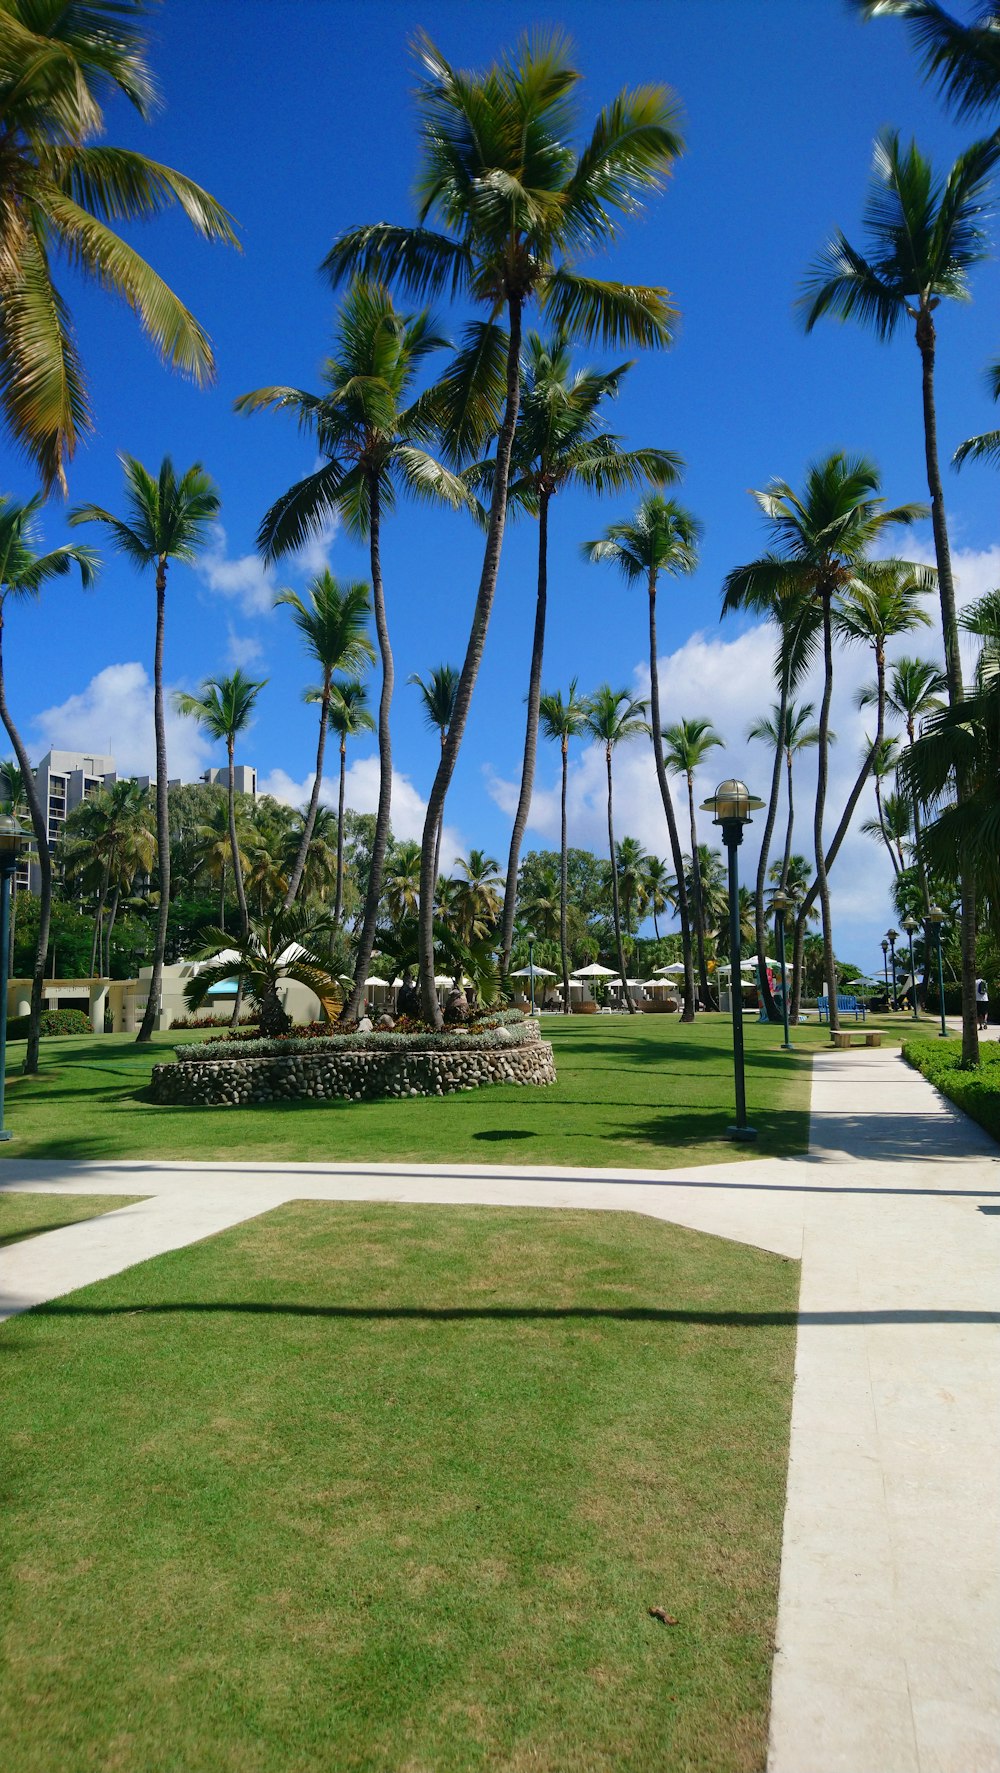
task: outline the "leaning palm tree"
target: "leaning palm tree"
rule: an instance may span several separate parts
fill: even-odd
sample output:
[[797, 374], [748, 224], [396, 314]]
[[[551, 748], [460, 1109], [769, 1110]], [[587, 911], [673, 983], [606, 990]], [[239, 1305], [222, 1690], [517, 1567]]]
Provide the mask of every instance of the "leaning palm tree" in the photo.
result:
[[879, 797], [877, 816], [864, 822], [861, 827], [863, 833], [883, 843], [888, 853], [895, 877], [899, 879], [907, 865], [904, 846], [911, 842], [913, 834], [912, 808], [905, 794], [891, 792]]
[[[433, 894], [436, 835], [467, 722], [495, 593], [506, 515], [508, 483], [520, 395], [523, 315], [535, 300], [551, 330], [611, 345], [665, 346], [671, 342], [675, 313], [664, 289], [615, 284], [582, 273], [572, 261], [605, 248], [616, 236], [618, 214], [634, 215], [644, 195], [661, 187], [682, 147], [672, 96], [662, 86], [621, 93], [599, 116], [590, 139], [579, 154], [572, 147], [573, 95], [580, 78], [563, 37], [536, 34], [503, 61], [480, 73], [454, 69], [422, 32], [415, 44], [423, 75], [417, 96], [422, 126], [423, 161], [417, 181], [418, 226], [375, 223], [351, 229], [337, 239], [324, 264], [335, 282], [358, 273], [398, 284], [411, 293], [465, 294], [486, 310], [486, 318], [469, 324], [439, 417], [456, 455], [481, 451], [485, 438], [496, 432], [495, 464], [482, 568], [453, 718], [429, 797], [422, 841], [420, 982], [424, 1017], [439, 1026], [442, 1018], [434, 987]], [[485, 390], [491, 425], [469, 424], [471, 391]]]
[[368, 543], [375, 626], [382, 671], [378, 718], [379, 794], [369, 877], [355, 967], [354, 986], [344, 1010], [348, 1020], [356, 1015], [370, 969], [391, 819], [392, 763], [390, 719], [394, 673], [381, 555], [382, 521], [401, 489], [418, 498], [433, 498], [455, 506], [474, 504], [465, 483], [428, 452], [438, 419], [430, 391], [414, 397], [414, 383], [429, 356], [446, 345], [428, 310], [402, 314], [383, 285], [355, 278], [339, 310], [333, 353], [323, 366], [323, 391], [317, 394], [286, 386], [263, 387], [236, 401], [237, 411], [287, 410], [296, 415], [300, 428], [314, 438], [325, 462], [279, 497], [263, 518], [257, 541], [268, 560], [296, 549], [333, 518], [342, 518], [351, 534]]
[[633, 519], [609, 526], [602, 539], [584, 545], [584, 557], [594, 561], [609, 561], [616, 565], [628, 583], [645, 585], [648, 597], [650, 688], [650, 727], [657, 779], [668, 830], [673, 866], [678, 885], [678, 909], [685, 974], [683, 1020], [694, 1020], [696, 1000], [691, 924], [681, 849], [673, 801], [666, 772], [661, 721], [656, 618], [656, 598], [660, 575], [678, 576], [693, 572], [697, 565], [697, 547], [701, 532], [700, 521], [679, 505], [654, 493], [643, 499]]
[[614, 749], [650, 730], [646, 717], [648, 705], [646, 701], [631, 697], [626, 689], [615, 691], [605, 683], [587, 700], [584, 729], [591, 741], [604, 746], [607, 778], [607, 813], [613, 921], [617, 956], [625, 1002], [630, 1015], [635, 1013], [635, 1006], [629, 990], [622, 935], [622, 923], [614, 830], [612, 761]]
[[[896, 560], [873, 562], [868, 554], [889, 527], [911, 523], [925, 512], [915, 504], [886, 509], [880, 494], [880, 475], [872, 462], [837, 452], [810, 467], [801, 496], [782, 480], [753, 495], [769, 523], [775, 546], [771, 553], [728, 574], [723, 591], [723, 611], [757, 606], [770, 608], [776, 598], [813, 599], [821, 614], [824, 678], [819, 724], [817, 786], [814, 814], [815, 881], [810, 893], [820, 899], [823, 928], [825, 974], [829, 989], [831, 1034], [838, 1030], [836, 978], [824, 827], [828, 777], [836, 601], [855, 590], [862, 592], [903, 572], [916, 581], [926, 569]], [[852, 792], [851, 811], [866, 779], [863, 773]], [[799, 912], [803, 932], [805, 913]]]
[[[858, 320], [885, 342], [911, 319], [921, 361], [925, 456], [937, 568], [949, 702], [956, 707], [964, 694], [954, 582], [938, 451], [935, 388], [936, 328], [935, 313], [944, 299], [970, 300], [968, 271], [990, 255], [990, 240], [982, 221], [991, 197], [991, 181], [1000, 156], [1000, 134], [971, 146], [957, 159], [944, 179], [937, 176], [914, 142], [904, 151], [896, 131], [886, 131], [877, 138], [872, 183], [866, 210], [867, 256], [856, 250], [839, 231], [808, 276], [801, 304], [808, 329], [825, 315]], [[978, 1053], [976, 1001], [975, 904], [971, 885], [962, 882], [962, 932], [963, 1066], [976, 1064]]]
[[706, 930], [702, 901], [700, 874], [698, 863], [698, 843], [694, 791], [694, 776], [711, 749], [723, 745], [724, 741], [707, 719], [683, 719], [663, 729], [664, 759], [667, 771], [685, 776], [687, 786], [692, 867], [693, 901], [700, 986], [704, 1005], [708, 1007], [709, 997], [705, 950]]
[[629, 489], [646, 481], [663, 487], [680, 479], [680, 458], [664, 449], [625, 450], [617, 436], [601, 427], [601, 407], [617, 394], [629, 363], [602, 373], [589, 368], [572, 372], [570, 341], [559, 335], [548, 341], [531, 331], [525, 342], [523, 388], [511, 460], [508, 502], [538, 518], [538, 556], [535, 609], [520, 787], [508, 855], [501, 951], [501, 972], [506, 975], [513, 940], [516, 888], [521, 846], [529, 814], [534, 781], [547, 610], [549, 517], [552, 498], [562, 490], [580, 487], [600, 496]]
[[20, 785], [27, 799], [35, 838], [40, 885], [39, 924], [33, 973], [29, 1026], [24, 1071], [37, 1073], [40, 1020], [43, 1004], [43, 983], [51, 917], [52, 875], [47, 813], [43, 808], [27, 752], [7, 702], [3, 652], [4, 629], [8, 602], [38, 597], [43, 587], [54, 578], [67, 574], [75, 563], [85, 589], [95, 582], [99, 558], [91, 548], [66, 544], [43, 555], [37, 548], [38, 537], [35, 518], [43, 500], [38, 496], [22, 504], [0, 494], [0, 715], [15, 752], [20, 773]]
[[165, 455], [156, 479], [137, 459], [123, 453], [126, 517], [118, 518], [102, 507], [86, 504], [70, 512], [70, 523], [99, 522], [108, 532], [112, 545], [138, 568], [155, 567], [156, 627], [154, 658], [154, 717], [156, 765], [157, 853], [160, 897], [149, 992], [137, 1042], [150, 1042], [159, 1005], [170, 898], [170, 859], [167, 762], [163, 691], [163, 660], [167, 574], [170, 561], [193, 562], [221, 505], [217, 490], [199, 463], [193, 464], [178, 481], [170, 458]]
[[289, 909], [297, 897], [316, 820], [322, 784], [323, 766], [335, 671], [358, 673], [376, 659], [367, 629], [371, 607], [369, 585], [359, 581], [342, 586], [326, 568], [311, 579], [304, 598], [290, 589], [279, 593], [275, 604], [288, 606], [312, 663], [318, 664], [323, 676], [318, 690], [307, 692], [307, 699], [319, 702], [320, 714], [314, 778], [306, 817], [285, 893], [285, 909]]
[[[426, 723], [439, 733], [441, 751], [444, 751], [449, 727], [453, 718], [459, 678], [459, 670], [448, 664], [442, 664], [431, 671], [426, 682], [416, 673], [411, 674], [407, 683], [417, 686], [420, 692]], [[439, 875], [440, 863], [441, 823], [439, 823], [436, 839], [435, 856], [435, 880]]]
[[6, 430], [30, 460], [47, 492], [54, 484], [66, 490], [65, 468], [80, 439], [93, 429], [84, 373], [68, 305], [52, 275], [57, 256], [131, 307], [164, 361], [202, 383], [212, 379], [215, 364], [208, 335], [183, 303], [112, 225], [146, 219], [178, 204], [201, 236], [237, 245], [232, 219], [213, 197], [182, 174], [139, 153], [97, 141], [104, 128], [102, 101], [117, 92], [147, 119], [155, 103], [155, 88], [145, 59], [144, 0], [88, 0], [87, 5], [37, 4], [35, 0], [5, 0], [0, 16], [0, 111], [3, 117], [5, 199], [0, 216], [0, 409]]
[[334, 684], [329, 706], [329, 725], [339, 738], [339, 783], [338, 798], [336, 884], [333, 922], [335, 928], [339, 928], [343, 909], [346, 754], [348, 738], [375, 730], [375, 722], [368, 707], [366, 686], [357, 678], [340, 680]]
[[582, 732], [586, 716], [586, 700], [578, 696], [578, 681], [575, 677], [571, 682], [565, 701], [561, 691], [540, 695], [539, 710], [543, 733], [550, 741], [559, 743], [561, 752], [560, 923], [560, 944], [563, 986], [563, 1014], [570, 1014], [569, 962], [567, 921], [568, 887], [567, 809], [569, 740]]

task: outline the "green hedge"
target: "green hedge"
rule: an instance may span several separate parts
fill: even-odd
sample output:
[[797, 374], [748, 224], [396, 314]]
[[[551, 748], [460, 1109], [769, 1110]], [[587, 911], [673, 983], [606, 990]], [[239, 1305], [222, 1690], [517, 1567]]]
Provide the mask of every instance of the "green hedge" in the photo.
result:
[[[92, 1032], [91, 1020], [87, 1014], [77, 1009], [43, 1011], [40, 1021], [40, 1032], [41, 1036], [78, 1035]], [[7, 1030], [8, 1039], [26, 1039], [29, 1031], [30, 1016], [21, 1016], [8, 1019]]]
[[903, 1043], [903, 1056], [946, 1096], [1000, 1142], [1000, 1041], [982, 1042], [980, 1046], [980, 1064], [973, 1070], [961, 1070], [961, 1040], [922, 1040]]
[[374, 1030], [369, 1033], [338, 1034], [334, 1027], [330, 1033], [302, 1038], [292, 1034], [280, 1037], [187, 1043], [174, 1047], [179, 1062], [290, 1056], [315, 1053], [325, 1045], [334, 1045], [340, 1050], [408, 1051], [493, 1050], [522, 1045], [537, 1038], [537, 1024], [516, 1009], [477, 1018], [474, 1031], [468, 1028], [441, 1031], [403, 1032]]

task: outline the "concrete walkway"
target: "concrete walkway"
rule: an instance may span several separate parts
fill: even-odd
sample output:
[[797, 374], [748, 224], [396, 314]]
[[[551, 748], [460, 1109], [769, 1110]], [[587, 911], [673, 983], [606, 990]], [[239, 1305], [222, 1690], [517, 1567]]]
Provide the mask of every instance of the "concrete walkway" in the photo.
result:
[[438, 1166], [252, 1166], [4, 1162], [1, 1187], [46, 1192], [148, 1194], [150, 1198], [100, 1218], [31, 1238], [0, 1253], [0, 1315], [20, 1311], [297, 1198], [366, 1199], [636, 1211], [802, 1259], [801, 1299], [772, 1707], [769, 1773], [1000, 1773], [1000, 1157], [997, 1147], [888, 1050], [854, 1051], [816, 1057], [809, 1157], [665, 1172]]

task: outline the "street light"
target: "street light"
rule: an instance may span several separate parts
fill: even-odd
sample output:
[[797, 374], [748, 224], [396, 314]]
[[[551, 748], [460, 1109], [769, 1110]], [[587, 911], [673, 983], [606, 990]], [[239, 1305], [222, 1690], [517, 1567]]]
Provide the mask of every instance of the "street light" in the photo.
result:
[[530, 993], [530, 1012], [533, 1017], [535, 1013], [534, 974], [533, 959], [533, 950], [536, 939], [535, 932], [529, 932], [526, 937], [528, 948], [529, 985]]
[[731, 1138], [744, 1141], [756, 1140], [756, 1131], [747, 1124], [746, 1115], [740, 951], [739, 885], [737, 852], [742, 840], [744, 826], [750, 823], [752, 811], [761, 809], [765, 803], [751, 794], [746, 784], [737, 779], [727, 779], [719, 785], [714, 796], [702, 803], [701, 810], [714, 813], [713, 823], [721, 827], [723, 841], [728, 853], [728, 880], [730, 923], [730, 971], [736, 1104], [736, 1122], [726, 1130]]
[[792, 1050], [792, 1044], [789, 1037], [789, 1018], [787, 978], [785, 968], [785, 916], [793, 901], [788, 894], [780, 888], [772, 896], [772, 910], [775, 914], [779, 964], [781, 975], [782, 1004], [784, 1035], [782, 1046], [785, 1050]]
[[890, 951], [890, 956], [892, 987], [892, 1006], [893, 1010], [898, 1010], [898, 999], [895, 954], [895, 943], [899, 938], [899, 932], [891, 927], [886, 933]]
[[891, 1005], [891, 1000], [888, 973], [888, 961], [887, 959], [889, 947], [888, 939], [884, 937], [880, 944], [883, 955], [884, 978], [886, 991], [887, 1003]]
[[907, 934], [909, 943], [911, 990], [913, 1002], [912, 1016], [915, 1021], [919, 1019], [919, 1013], [917, 999], [913, 945], [913, 935], [920, 926], [917, 919], [911, 915], [903, 919], [903, 927]]
[[942, 947], [942, 928], [947, 916], [940, 906], [934, 902], [926, 913], [926, 922], [932, 926], [936, 939], [941, 1029], [938, 1038], [947, 1038], [947, 1032], [945, 1016]]
[[13, 816], [0, 814], [0, 1142], [9, 1141], [12, 1136], [4, 1127], [4, 1103], [6, 1060], [8, 980], [9, 972], [10, 907], [11, 886], [18, 864], [28, 845], [28, 835]]

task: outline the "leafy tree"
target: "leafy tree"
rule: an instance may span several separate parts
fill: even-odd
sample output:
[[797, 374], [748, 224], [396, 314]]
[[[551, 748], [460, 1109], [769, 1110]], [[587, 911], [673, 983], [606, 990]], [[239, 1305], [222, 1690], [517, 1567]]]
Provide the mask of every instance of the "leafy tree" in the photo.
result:
[[604, 747], [607, 776], [607, 814], [614, 931], [618, 964], [626, 1006], [630, 1014], [636, 1013], [628, 984], [622, 935], [622, 924], [614, 831], [612, 760], [614, 749], [651, 730], [645, 718], [648, 703], [630, 696], [627, 690], [614, 691], [609, 684], [603, 684], [587, 701], [584, 729], [590, 739]]
[[561, 832], [559, 870], [560, 892], [560, 950], [563, 986], [562, 995], [564, 1015], [570, 1013], [569, 963], [568, 952], [568, 860], [567, 827], [568, 752], [569, 740], [582, 732], [586, 716], [586, 701], [578, 696], [578, 679], [571, 680], [565, 701], [561, 690], [540, 695], [539, 710], [543, 733], [547, 739], [560, 745], [561, 757]]
[[694, 791], [694, 773], [699, 769], [712, 748], [721, 746], [725, 743], [707, 719], [683, 719], [664, 730], [664, 760], [667, 769], [685, 777], [687, 786], [692, 867], [691, 873], [700, 983], [703, 1001], [707, 1007], [709, 1000], [705, 953], [706, 926], [702, 901]]
[[[110, 943], [121, 893], [129, 890], [137, 872], [148, 874], [153, 862], [155, 840], [148, 795], [135, 781], [121, 780], [88, 796], [67, 818], [60, 839], [60, 858], [70, 879], [79, 875], [96, 885], [97, 899], [89, 973], [107, 976], [110, 969]], [[104, 957], [104, 915], [109, 893], [113, 896], [107, 934], [108, 958]]]
[[460, 935], [467, 944], [493, 933], [502, 909], [502, 885], [499, 874], [499, 861], [478, 849], [471, 849], [468, 858], [456, 857], [457, 866], [460, 871], [455, 894], [455, 907]]
[[387, 914], [392, 924], [399, 924], [407, 917], [415, 918], [419, 903], [420, 863], [420, 844], [413, 840], [407, 840], [394, 845], [387, 859], [383, 888]]

